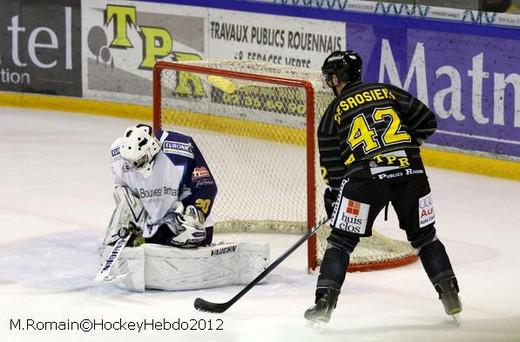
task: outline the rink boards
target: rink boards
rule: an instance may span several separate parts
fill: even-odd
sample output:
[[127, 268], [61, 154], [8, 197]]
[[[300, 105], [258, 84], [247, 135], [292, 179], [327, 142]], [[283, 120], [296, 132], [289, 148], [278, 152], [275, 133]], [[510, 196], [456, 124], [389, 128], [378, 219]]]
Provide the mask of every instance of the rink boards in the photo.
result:
[[321, 8], [293, 2], [294, 6], [278, 2], [227, 1], [217, 4], [207, 1], [168, 0], [156, 3], [135, 1], [57, 1], [45, 5], [51, 15], [44, 20], [38, 14], [36, 1], [3, 1], [0, 17], [0, 39], [3, 54], [0, 64], [0, 104], [108, 115], [147, 120], [151, 119], [151, 69], [156, 60], [233, 59], [260, 59], [275, 63], [315, 69], [319, 68], [324, 57], [334, 50], [349, 48], [359, 51], [365, 62], [364, 80], [395, 84], [409, 91], [434, 110], [439, 117], [439, 127], [423, 154], [428, 164], [453, 169], [515, 179], [520, 178], [520, 81], [518, 51], [520, 46], [516, 26], [498, 26], [513, 22], [514, 16], [500, 15], [491, 16], [472, 12], [428, 7], [387, 6], [381, 3], [350, 1], [341, 7], [341, 2], [329, 2]]

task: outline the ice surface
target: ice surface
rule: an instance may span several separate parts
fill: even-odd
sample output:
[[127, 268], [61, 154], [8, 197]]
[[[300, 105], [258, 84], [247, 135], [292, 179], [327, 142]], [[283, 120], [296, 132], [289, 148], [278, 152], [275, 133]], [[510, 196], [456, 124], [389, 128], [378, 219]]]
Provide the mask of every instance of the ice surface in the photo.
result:
[[[464, 310], [460, 316], [461, 326], [457, 327], [444, 311], [419, 262], [401, 268], [377, 272], [348, 274], [336, 312], [320, 335], [304, 327], [303, 311], [312, 304], [316, 275], [305, 273], [306, 251], [303, 247], [274, 271], [267, 284], [256, 287], [224, 314], [214, 315], [197, 312], [193, 307], [193, 300], [199, 296], [212, 301], [226, 301], [239, 291], [239, 286], [199, 291], [128, 293], [112, 285], [95, 286], [93, 279], [98, 270], [97, 247], [113, 208], [109, 161], [109, 145], [133, 122], [115, 118], [0, 107], [0, 148], [2, 159], [0, 171], [0, 212], [2, 232], [0, 240], [0, 341], [251, 341], [520, 341], [520, 183], [516, 182], [429, 168], [437, 219], [438, 235], [446, 246], [459, 279]], [[160, 331], [149, 328], [145, 331], [57, 331], [19, 331], [12, 326], [18, 321], [80, 321], [85, 318], [109, 321], [148, 321], [204, 319], [215, 329], [223, 320], [222, 331]], [[299, 237], [289, 235], [250, 234], [235, 236], [216, 236], [217, 240], [247, 239], [271, 242], [273, 260]], [[387, 236], [404, 238], [390, 209], [389, 221], [378, 218], [375, 225]]]

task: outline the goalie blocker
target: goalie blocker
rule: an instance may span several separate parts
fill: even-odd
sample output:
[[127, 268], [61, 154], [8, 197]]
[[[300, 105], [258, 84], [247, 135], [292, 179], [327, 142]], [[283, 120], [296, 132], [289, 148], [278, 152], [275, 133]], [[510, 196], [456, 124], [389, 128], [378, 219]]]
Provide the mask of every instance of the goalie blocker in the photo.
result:
[[[186, 249], [146, 243], [138, 247], [126, 247], [111, 269], [111, 275], [118, 279], [115, 283], [117, 286], [128, 290], [142, 292], [146, 289], [177, 290], [192, 290], [233, 285], [244, 285], [251, 281], [266, 268], [269, 263], [269, 248], [268, 244], [240, 242], [241, 243], [225, 243], [204, 247]], [[105, 260], [112, 249], [112, 246], [103, 246], [101, 252], [101, 261]]]

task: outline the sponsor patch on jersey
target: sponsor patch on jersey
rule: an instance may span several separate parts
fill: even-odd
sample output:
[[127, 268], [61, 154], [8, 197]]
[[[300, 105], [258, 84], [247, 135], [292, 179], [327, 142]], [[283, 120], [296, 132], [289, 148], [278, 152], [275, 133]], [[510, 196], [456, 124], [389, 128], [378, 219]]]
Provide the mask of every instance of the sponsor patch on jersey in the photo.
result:
[[169, 141], [165, 141], [163, 144], [163, 150], [165, 153], [181, 155], [192, 159], [194, 158], [193, 147], [191, 144], [177, 142]]
[[193, 182], [193, 185], [195, 189], [198, 189], [207, 187], [215, 184], [215, 182], [213, 180], [209, 179], [201, 179]]
[[116, 161], [120, 159], [121, 158], [120, 153], [120, 148], [118, 147], [111, 149], [111, 155], [112, 161]]
[[419, 205], [418, 212], [419, 210], [419, 227], [421, 228], [431, 224], [435, 222], [435, 216], [432, 198], [431, 192], [425, 196], [420, 198], [418, 203]]
[[133, 165], [129, 162], [127, 162], [125, 161], [122, 166], [122, 173], [130, 172], [134, 170], [135, 169]]
[[138, 189], [139, 198], [142, 199], [152, 198], [157, 197], [170, 196], [177, 197], [178, 195], [178, 189], [173, 188], [166, 186], [162, 186], [164, 187], [153, 188], [149, 189], [141, 188]]
[[210, 176], [209, 170], [205, 167], [201, 166], [201, 167], [195, 167], [192, 173], [192, 180], [196, 180], [205, 178], [209, 178]]
[[373, 157], [369, 164], [371, 174], [376, 175], [385, 172], [396, 170], [401, 168], [410, 166], [408, 158], [404, 150], [400, 150], [387, 153], [379, 154]]
[[342, 197], [340, 202], [332, 217], [333, 227], [337, 229], [361, 235], [365, 234], [368, 221], [368, 217], [370, 205], [343, 197]]

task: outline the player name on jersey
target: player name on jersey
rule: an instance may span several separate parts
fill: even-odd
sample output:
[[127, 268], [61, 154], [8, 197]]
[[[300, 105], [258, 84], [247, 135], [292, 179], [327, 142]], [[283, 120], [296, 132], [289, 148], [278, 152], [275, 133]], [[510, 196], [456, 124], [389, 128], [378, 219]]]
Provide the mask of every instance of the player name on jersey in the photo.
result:
[[337, 111], [339, 115], [342, 111], [344, 112], [350, 109], [355, 108], [363, 104], [370, 102], [377, 101], [385, 99], [391, 99], [396, 100], [395, 96], [392, 94], [388, 88], [383, 87], [379, 88], [372, 89], [355, 94], [346, 98], [338, 103]]

